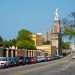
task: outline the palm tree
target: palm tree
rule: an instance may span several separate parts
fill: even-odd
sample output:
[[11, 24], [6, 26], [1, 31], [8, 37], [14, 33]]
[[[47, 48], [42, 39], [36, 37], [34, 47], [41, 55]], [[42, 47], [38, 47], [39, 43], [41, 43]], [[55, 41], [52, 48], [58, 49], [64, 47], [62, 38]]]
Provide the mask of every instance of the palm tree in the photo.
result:
[[[70, 43], [74, 43], [75, 45], [75, 12], [73, 12], [69, 15], [71, 16], [63, 21], [64, 29], [64, 35], [67, 36], [68, 36]], [[71, 49], [71, 53], [72, 55], [72, 51]]]

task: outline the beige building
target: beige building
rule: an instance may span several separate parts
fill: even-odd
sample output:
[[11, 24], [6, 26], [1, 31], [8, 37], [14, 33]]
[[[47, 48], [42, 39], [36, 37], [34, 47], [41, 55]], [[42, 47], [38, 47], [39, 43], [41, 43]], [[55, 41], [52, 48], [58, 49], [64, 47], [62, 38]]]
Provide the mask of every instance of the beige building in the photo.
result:
[[17, 48], [16, 50], [13, 46], [12, 48], [0, 48], [0, 57], [13, 57], [17, 56]]

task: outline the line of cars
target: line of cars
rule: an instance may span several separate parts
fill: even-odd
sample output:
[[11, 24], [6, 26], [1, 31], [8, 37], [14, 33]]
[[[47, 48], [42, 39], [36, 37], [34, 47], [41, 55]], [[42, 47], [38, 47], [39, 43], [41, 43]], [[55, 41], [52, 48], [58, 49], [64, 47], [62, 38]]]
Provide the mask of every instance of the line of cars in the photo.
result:
[[20, 56], [18, 57], [0, 57], [0, 68], [3, 68], [8, 67], [21, 65], [30, 64], [34, 64], [38, 62], [40, 62], [49, 61], [54, 59], [58, 59], [58, 57], [53, 58], [49, 57], [42, 56], [32, 57], [26, 57]]

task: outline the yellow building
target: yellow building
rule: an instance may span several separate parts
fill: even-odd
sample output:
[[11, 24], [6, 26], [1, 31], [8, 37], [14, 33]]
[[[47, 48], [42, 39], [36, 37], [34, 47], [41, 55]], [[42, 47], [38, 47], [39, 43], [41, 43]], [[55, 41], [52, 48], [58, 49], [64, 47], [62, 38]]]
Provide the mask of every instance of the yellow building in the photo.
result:
[[34, 34], [32, 35], [32, 39], [35, 43], [35, 47], [36, 45], [36, 34]]
[[38, 34], [33, 34], [32, 36], [32, 40], [34, 40], [37, 51], [38, 54], [41, 55], [50, 56], [51, 54], [51, 45], [42, 45], [43, 39], [42, 38], [42, 34], [40, 33], [36, 33]]
[[34, 40], [35, 44], [35, 46], [39, 46], [42, 45], [42, 34], [41, 33], [37, 33], [32, 35], [32, 40]]
[[35, 47], [40, 50], [41, 52], [42, 50], [42, 53], [46, 56], [51, 56], [51, 45], [43, 45]]

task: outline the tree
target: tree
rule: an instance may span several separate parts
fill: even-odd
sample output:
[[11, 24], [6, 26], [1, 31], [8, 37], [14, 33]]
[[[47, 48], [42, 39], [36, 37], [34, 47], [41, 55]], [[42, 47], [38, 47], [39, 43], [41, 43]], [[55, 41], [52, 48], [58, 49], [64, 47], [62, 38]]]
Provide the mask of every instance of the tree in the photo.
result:
[[17, 42], [16, 40], [16, 46], [19, 48], [31, 49], [35, 49], [35, 44], [33, 40], [32, 39], [32, 32], [30, 32], [30, 31], [25, 29], [21, 29], [18, 33], [17, 40], [16, 38]]
[[8, 40], [4, 40], [3, 43], [3, 47], [8, 48], [10, 47], [8, 46], [11, 46], [10, 42]]
[[66, 37], [67, 35], [70, 41], [74, 41], [75, 39], [75, 12], [73, 12], [69, 15], [71, 16], [67, 18], [66, 19], [65, 18], [63, 22], [64, 28], [64, 34]]
[[70, 47], [70, 43], [68, 42], [62, 42], [62, 48], [65, 49], [69, 49]]
[[16, 39], [13, 39], [9, 40], [4, 40], [3, 42], [3, 46], [9, 48], [11, 46], [16, 46]]
[[20, 42], [20, 39], [17, 43], [18, 48], [19, 48], [23, 49], [21, 48], [28, 49], [35, 49], [34, 43], [33, 42], [31, 43], [30, 41], [26, 40], [21, 40]]
[[4, 41], [3, 40], [3, 39], [0, 35], [0, 42]]
[[50, 41], [46, 41], [42, 43], [45, 45], [49, 45], [50, 43]]
[[0, 46], [3, 46], [3, 39], [0, 35]]
[[65, 26], [64, 31], [64, 35], [65, 35], [69, 37], [69, 40], [73, 39], [75, 36], [75, 28], [74, 28], [70, 26]]
[[11, 39], [13, 40], [9, 40], [11, 46], [16, 46], [16, 39]]
[[21, 29], [18, 33], [17, 40], [30, 40], [32, 36], [32, 33], [29, 31], [25, 29]]
[[[70, 43], [74, 43], [75, 45], [75, 12], [72, 12], [70, 15], [70, 17], [66, 18], [66, 21], [65, 19], [63, 23], [64, 27], [64, 35], [67, 36], [68, 36]], [[71, 56], [72, 54], [72, 49], [70, 49], [71, 51]]]

